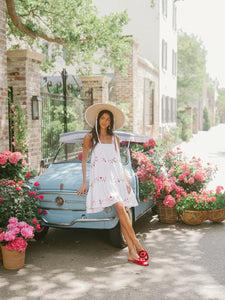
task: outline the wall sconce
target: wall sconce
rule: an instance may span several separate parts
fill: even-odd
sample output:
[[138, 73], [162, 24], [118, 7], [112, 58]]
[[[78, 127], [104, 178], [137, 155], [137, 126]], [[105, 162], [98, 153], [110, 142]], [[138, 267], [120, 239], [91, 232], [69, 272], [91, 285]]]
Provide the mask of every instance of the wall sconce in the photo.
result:
[[39, 111], [39, 101], [42, 101], [42, 98], [39, 96], [32, 96], [31, 103], [32, 101], [32, 119], [34, 120], [38, 120], [40, 116]]

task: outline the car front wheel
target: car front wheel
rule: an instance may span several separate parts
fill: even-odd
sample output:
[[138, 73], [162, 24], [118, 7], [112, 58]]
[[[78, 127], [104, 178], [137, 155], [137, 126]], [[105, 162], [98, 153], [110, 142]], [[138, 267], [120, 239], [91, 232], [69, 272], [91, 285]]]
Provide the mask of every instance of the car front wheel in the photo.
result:
[[44, 238], [47, 233], [49, 229], [49, 227], [47, 226], [41, 226], [41, 229], [39, 231], [35, 232], [35, 236], [33, 237], [37, 240], [40, 240]]
[[[125, 248], [127, 246], [126, 241], [122, 233], [122, 232], [119, 221], [115, 228], [109, 230], [109, 237], [111, 245], [117, 248]], [[130, 208], [126, 210], [131, 223], [132, 225], [133, 223], [133, 210]]]

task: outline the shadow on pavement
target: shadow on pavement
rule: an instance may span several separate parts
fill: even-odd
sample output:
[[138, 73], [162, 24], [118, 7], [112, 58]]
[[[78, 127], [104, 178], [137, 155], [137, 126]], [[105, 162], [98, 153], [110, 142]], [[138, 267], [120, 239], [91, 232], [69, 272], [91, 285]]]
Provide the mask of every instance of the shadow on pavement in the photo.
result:
[[127, 262], [127, 249], [117, 249], [112, 247], [108, 241], [107, 231], [75, 230], [50, 229], [44, 240], [31, 243], [27, 250], [25, 267], [17, 271], [7, 271], [0, 265], [0, 284], [1, 290], [0, 299], [20, 300], [37, 299], [63, 299], [67, 300], [74, 299], [178, 299], [224, 299], [225, 292], [224, 265], [224, 250], [225, 246], [224, 231], [224, 223], [214, 224], [210, 222], [205, 222], [197, 226], [188, 226], [180, 222], [174, 225], [162, 224], [158, 222], [157, 216], [153, 216], [149, 213], [135, 224], [135, 231], [146, 249], [150, 250], [150, 267], [143, 267]]

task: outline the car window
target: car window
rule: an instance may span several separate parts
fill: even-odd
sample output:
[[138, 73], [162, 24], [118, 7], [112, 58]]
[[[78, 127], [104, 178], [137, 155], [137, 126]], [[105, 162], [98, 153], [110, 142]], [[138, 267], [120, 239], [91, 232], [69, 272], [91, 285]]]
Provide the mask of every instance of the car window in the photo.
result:
[[[55, 164], [60, 163], [75, 163], [82, 162], [82, 143], [64, 143], [66, 144], [62, 144], [53, 163]], [[128, 150], [127, 145], [125, 145], [121, 143], [120, 146], [120, 150], [121, 160], [123, 164], [127, 164], [128, 162]], [[91, 151], [89, 149], [88, 157], [88, 161], [86, 162], [90, 162], [91, 155]]]
[[[61, 146], [54, 161], [54, 163], [62, 163], [81, 162], [82, 160], [82, 144], [80, 143], [66, 143]], [[89, 151], [88, 158], [88, 162], [90, 159], [91, 152]]]

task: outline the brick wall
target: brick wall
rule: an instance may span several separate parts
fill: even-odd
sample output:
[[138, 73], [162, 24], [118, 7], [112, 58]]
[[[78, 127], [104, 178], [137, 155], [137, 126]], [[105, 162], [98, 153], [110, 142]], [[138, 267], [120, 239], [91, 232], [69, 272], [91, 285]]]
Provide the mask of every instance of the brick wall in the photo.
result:
[[0, 134], [0, 151], [8, 150], [9, 149], [8, 130], [8, 109], [7, 88], [7, 66], [6, 45], [6, 33], [5, 6], [5, 1], [1, 0], [0, 1]]
[[[127, 130], [133, 132], [141, 134], [145, 134], [151, 136], [157, 136], [159, 133], [159, 113], [158, 90], [158, 72], [152, 64], [147, 60], [143, 58], [139, 55], [138, 49], [138, 45], [135, 41], [132, 46], [132, 52], [128, 54], [130, 60], [127, 71], [127, 76], [125, 77], [120, 74], [120, 72], [116, 71], [114, 73], [114, 86], [113, 93], [111, 97], [114, 101], [124, 112], [126, 116], [126, 121], [125, 126]], [[154, 106], [150, 114], [154, 113], [154, 124], [145, 124], [144, 120], [145, 108], [144, 104], [145, 98], [145, 82], [147, 79], [154, 89]]]
[[29, 145], [28, 149], [27, 158], [31, 169], [40, 169], [40, 162], [42, 157], [41, 146], [41, 119], [37, 120], [32, 120], [32, 96], [40, 96], [40, 64], [43, 58], [43, 55], [27, 50], [10, 50], [7, 52], [8, 86], [13, 87], [13, 99], [15, 104], [23, 104], [27, 106], [27, 114], [28, 136]]

